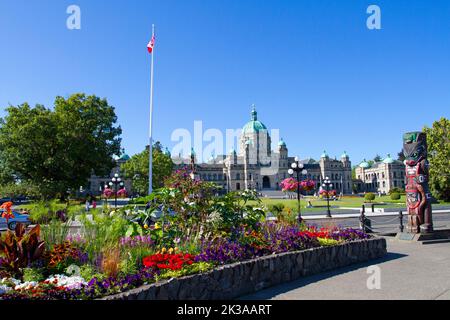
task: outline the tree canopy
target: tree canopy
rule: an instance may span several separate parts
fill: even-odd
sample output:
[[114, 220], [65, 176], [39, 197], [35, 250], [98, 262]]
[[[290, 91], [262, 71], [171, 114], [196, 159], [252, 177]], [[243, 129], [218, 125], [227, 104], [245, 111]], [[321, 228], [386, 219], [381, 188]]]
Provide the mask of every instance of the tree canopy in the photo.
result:
[[[121, 166], [121, 171], [126, 179], [132, 179], [133, 191], [143, 195], [148, 193], [149, 151], [148, 145], [145, 150], [140, 153], [135, 155], [129, 160]], [[173, 167], [173, 163], [170, 155], [166, 154], [162, 151], [162, 145], [157, 141], [153, 146], [152, 150], [153, 154], [152, 179], [152, 187], [155, 189], [162, 187], [164, 183], [165, 178], [171, 175]]]
[[430, 167], [429, 171], [430, 175], [430, 187], [435, 197], [441, 200], [450, 201], [450, 124], [450, 120], [443, 117], [439, 120], [434, 122], [431, 128], [424, 127], [423, 131], [427, 134], [428, 156]]
[[106, 99], [82, 94], [75, 94], [66, 99], [60, 96], [56, 97], [53, 110], [47, 108], [42, 105], [37, 105], [33, 108], [27, 103], [17, 106], [10, 106], [6, 108], [6, 116], [0, 120], [0, 166], [4, 166], [21, 181], [27, 181], [38, 187], [43, 197], [63, 196], [68, 188], [75, 189], [85, 184], [92, 173], [102, 176], [108, 174], [114, 165], [113, 155], [120, 154], [121, 132], [120, 126], [116, 126], [117, 120], [114, 107], [109, 105]]

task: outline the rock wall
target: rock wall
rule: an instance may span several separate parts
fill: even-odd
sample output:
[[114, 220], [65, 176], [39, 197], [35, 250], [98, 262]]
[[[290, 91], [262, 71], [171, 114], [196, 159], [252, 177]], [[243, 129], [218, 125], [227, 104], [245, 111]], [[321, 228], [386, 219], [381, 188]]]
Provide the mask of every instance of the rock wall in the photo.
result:
[[292, 281], [304, 276], [307, 276], [365, 261], [383, 257], [387, 252], [385, 238], [375, 238], [366, 240], [359, 240], [335, 246], [314, 248], [301, 251], [290, 252], [267, 256], [222, 266], [208, 272], [158, 282], [115, 295], [102, 298], [102, 300], [203, 300], [218, 299], [231, 299], [282, 283]]

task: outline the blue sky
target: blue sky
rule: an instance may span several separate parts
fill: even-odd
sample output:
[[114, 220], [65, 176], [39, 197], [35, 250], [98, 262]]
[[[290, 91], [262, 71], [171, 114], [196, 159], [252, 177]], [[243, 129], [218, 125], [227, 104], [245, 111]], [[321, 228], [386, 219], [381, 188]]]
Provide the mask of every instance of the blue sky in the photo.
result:
[[[50, 1], [0, 0], [0, 116], [4, 115], [4, 106], [26, 102], [52, 106], [55, 96], [83, 92], [104, 97], [115, 107], [123, 130], [123, 145], [129, 155], [142, 151], [148, 140], [149, 70], [150, 57], [146, 50], [152, 23], [156, 25], [154, 138], [170, 148], [175, 144], [170, 138], [174, 129], [183, 128], [193, 131], [194, 120], [202, 120], [204, 129], [215, 128], [222, 130], [242, 127], [250, 117], [250, 104], [256, 103], [260, 119], [270, 128], [279, 129], [292, 155], [318, 158], [325, 148], [331, 156], [339, 156], [346, 149], [354, 164], [378, 154], [397, 153], [402, 147], [402, 134], [407, 131], [418, 130], [443, 116], [450, 116], [450, 1], [413, 1], [409, 0], [287, 1], [214, 0], [194, 1], [161, 0], [157, 1], [57, 0]], [[381, 7], [382, 30], [370, 30], [366, 28], [367, 8], [371, 3]], [[66, 29], [67, 7], [76, 3], [81, 9], [81, 30]]]

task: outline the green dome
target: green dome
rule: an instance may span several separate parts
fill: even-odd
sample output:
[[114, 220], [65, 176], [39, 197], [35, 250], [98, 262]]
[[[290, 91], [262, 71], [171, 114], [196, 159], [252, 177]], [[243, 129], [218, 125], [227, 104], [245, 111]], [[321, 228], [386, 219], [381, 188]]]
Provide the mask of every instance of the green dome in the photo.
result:
[[383, 163], [387, 164], [391, 164], [394, 163], [394, 159], [392, 158], [390, 154], [387, 154], [387, 156], [383, 161]]
[[328, 156], [327, 152], [325, 150], [321, 156], [321, 158], [327, 158]]
[[125, 149], [123, 147], [121, 150], [121, 156], [116, 158], [116, 160], [127, 161], [131, 158], [130, 157], [129, 155], [125, 153]]
[[169, 156], [170, 158], [171, 154], [168, 148], [166, 147], [163, 153], [168, 156]]
[[251, 113], [251, 121], [248, 122], [243, 128], [243, 133], [257, 133], [262, 130], [267, 130], [267, 127], [261, 122], [257, 120], [257, 112], [254, 106], [253, 105], [253, 109]]
[[130, 157], [128, 154], [123, 154], [120, 158], [120, 160], [127, 161], [131, 158]]
[[347, 158], [348, 156], [348, 155], [345, 150], [344, 152], [341, 156], [341, 158]]
[[281, 138], [278, 144], [278, 146], [284, 146], [285, 148], [286, 144], [282, 138]]
[[366, 160], [365, 158], [363, 161], [363, 163], [362, 161], [359, 165], [360, 168], [366, 169], [370, 167], [370, 165]]

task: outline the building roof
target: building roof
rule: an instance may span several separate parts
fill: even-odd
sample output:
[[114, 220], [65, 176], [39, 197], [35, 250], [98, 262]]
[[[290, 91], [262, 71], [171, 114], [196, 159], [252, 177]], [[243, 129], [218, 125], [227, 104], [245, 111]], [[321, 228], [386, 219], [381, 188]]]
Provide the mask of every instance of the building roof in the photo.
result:
[[321, 158], [325, 158], [329, 156], [328, 155], [326, 151], [324, 149], [324, 151], [321, 156]]
[[284, 140], [283, 139], [283, 138], [281, 138], [278, 144], [278, 146], [284, 146], [285, 148], [286, 144]]
[[243, 134], [250, 133], [257, 133], [261, 131], [262, 130], [267, 130], [267, 127], [261, 122], [257, 120], [257, 112], [255, 107], [254, 105], [251, 114], [251, 121], [250, 121], [244, 125], [243, 130]]
[[363, 162], [362, 161], [359, 165], [359, 167], [365, 169], [370, 168], [370, 164], [365, 160], [367, 159], [364, 159]]
[[345, 150], [344, 152], [341, 156], [341, 158], [345, 158], [349, 157], [347, 153], [346, 152]]
[[386, 164], [391, 164], [395, 162], [395, 161], [388, 152], [386, 159], [385, 157], [385, 160], [384, 158], [382, 162]]

